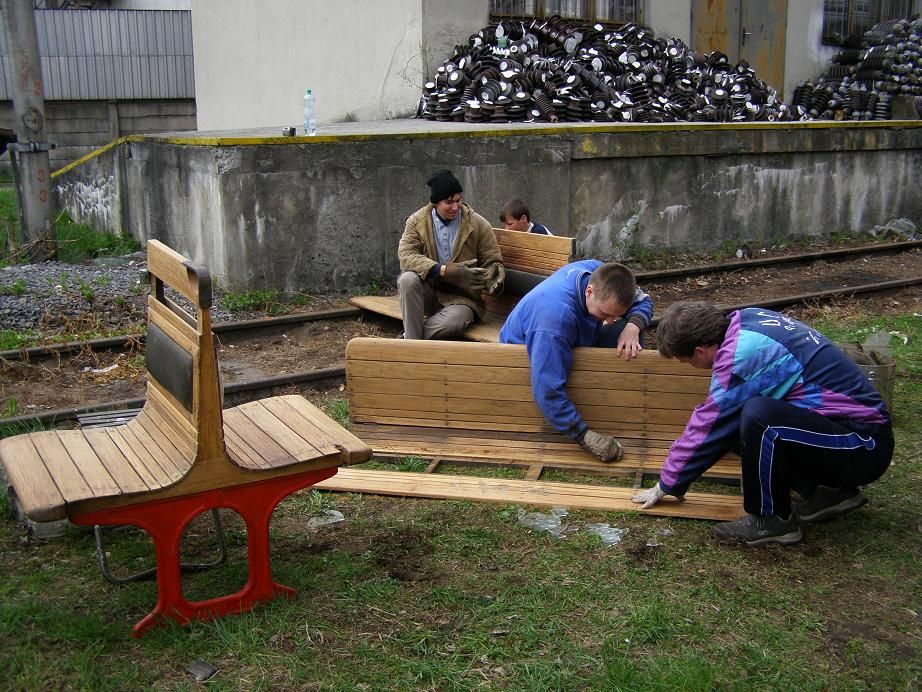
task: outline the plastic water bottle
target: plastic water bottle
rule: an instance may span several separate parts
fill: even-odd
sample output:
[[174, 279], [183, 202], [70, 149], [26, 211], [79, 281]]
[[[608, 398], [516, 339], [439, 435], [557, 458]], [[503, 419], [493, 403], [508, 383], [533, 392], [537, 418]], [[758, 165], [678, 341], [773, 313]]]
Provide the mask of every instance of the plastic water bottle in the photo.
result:
[[304, 127], [305, 135], [316, 135], [316, 100], [311, 89], [307, 89], [304, 98]]

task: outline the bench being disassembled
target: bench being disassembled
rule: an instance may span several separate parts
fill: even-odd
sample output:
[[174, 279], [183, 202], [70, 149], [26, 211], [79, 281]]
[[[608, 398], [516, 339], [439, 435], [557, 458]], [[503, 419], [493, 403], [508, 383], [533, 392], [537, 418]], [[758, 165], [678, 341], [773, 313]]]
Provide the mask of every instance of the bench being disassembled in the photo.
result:
[[[501, 328], [506, 318], [520, 298], [545, 277], [572, 261], [575, 249], [575, 238], [541, 235], [493, 228], [507, 271], [506, 287], [502, 296], [484, 296], [486, 312], [482, 320], [475, 323], [465, 331], [464, 338], [468, 340], [496, 343]], [[394, 296], [359, 296], [350, 299], [350, 303], [364, 310], [402, 321], [398, 298]]]
[[[620, 360], [610, 348], [575, 348], [574, 363], [567, 387], [570, 397], [592, 429], [617, 436], [624, 448], [624, 458], [615, 464], [605, 464], [548, 426], [532, 398], [529, 363], [524, 345], [358, 338], [347, 345], [346, 364], [352, 432], [369, 444], [377, 457], [420, 457], [432, 460], [431, 470], [439, 463], [498, 464], [527, 468], [526, 480], [537, 481], [545, 469], [612, 475], [634, 475], [638, 485], [643, 475], [658, 475], [672, 441], [681, 433], [693, 409], [707, 395], [710, 374], [645, 351], [632, 361]], [[683, 503], [663, 503], [657, 506], [665, 514], [723, 519], [737, 517], [742, 507], [738, 496], [720, 496], [713, 512], [700, 512], [690, 501]], [[730, 454], [709, 470], [708, 477], [739, 480], [739, 458]], [[360, 470], [322, 484], [326, 488], [353, 489], [339, 486], [370, 473]]]
[[[294, 590], [272, 581], [269, 556], [269, 522], [276, 505], [288, 495], [336, 474], [338, 465], [359, 463], [370, 459], [370, 448], [299, 395], [277, 396], [222, 410], [218, 368], [210, 317], [211, 283], [207, 269], [195, 266], [159, 241], [148, 241], [148, 268], [151, 280], [145, 359], [149, 373], [146, 404], [136, 418], [123, 425], [82, 430], [56, 430], [31, 433], [0, 440], [0, 458], [19, 504], [29, 518], [41, 522], [67, 518], [79, 525], [135, 525], [148, 532], [155, 543], [158, 605], [132, 630], [137, 637], [164, 617], [183, 623], [247, 610], [280, 594], [292, 595]], [[181, 586], [180, 543], [185, 528], [198, 514], [218, 507], [238, 511], [247, 526], [249, 580], [238, 593], [193, 603], [183, 598]], [[194, 315], [165, 295], [167, 285], [192, 304]]]

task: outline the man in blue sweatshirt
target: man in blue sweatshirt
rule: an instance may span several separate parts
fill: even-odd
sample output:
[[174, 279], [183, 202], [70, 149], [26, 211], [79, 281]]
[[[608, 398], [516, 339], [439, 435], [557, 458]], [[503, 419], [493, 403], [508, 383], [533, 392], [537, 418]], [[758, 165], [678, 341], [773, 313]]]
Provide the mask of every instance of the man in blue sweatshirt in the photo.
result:
[[[635, 495], [633, 500], [647, 509], [667, 494], [682, 497], [692, 482], [731, 449], [740, 453], [745, 516], [737, 521], [720, 523], [714, 530], [719, 537], [752, 545], [797, 543], [802, 537], [801, 524], [823, 520], [857, 509], [868, 501], [859, 488], [882, 476], [891, 461], [894, 443], [890, 414], [876, 388], [844, 352], [807, 325], [768, 309], [751, 308], [730, 312], [710, 303], [681, 301], [668, 307], [657, 327], [657, 344], [661, 354], [713, 372], [707, 399], [695, 409], [681, 436], [672, 444], [656, 485]], [[804, 499], [796, 508], [792, 506], [790, 491], [794, 490]]]
[[622, 358], [631, 359], [642, 349], [641, 332], [651, 321], [653, 309], [651, 299], [637, 287], [633, 273], [625, 266], [614, 262], [604, 263], [597, 260], [582, 260], [562, 267], [525, 295], [508, 316], [499, 336], [500, 343], [525, 344], [529, 358], [533, 399], [548, 423], [605, 462], [617, 461], [622, 453], [621, 444], [612, 436], [591, 430], [567, 395], [565, 387], [573, 362], [573, 348], [579, 346], [614, 347]]

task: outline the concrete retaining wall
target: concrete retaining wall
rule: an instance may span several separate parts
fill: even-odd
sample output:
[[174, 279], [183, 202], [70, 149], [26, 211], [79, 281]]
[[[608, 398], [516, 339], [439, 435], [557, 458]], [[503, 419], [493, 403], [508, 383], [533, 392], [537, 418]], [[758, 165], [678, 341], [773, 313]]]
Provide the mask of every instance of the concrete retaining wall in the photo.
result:
[[456, 128], [435, 132], [412, 131], [416, 121], [408, 121], [406, 132], [339, 134], [298, 139], [245, 137], [182, 139], [134, 136], [56, 177], [58, 200], [78, 218], [112, 230], [129, 229], [138, 239], [159, 238], [208, 266], [223, 284], [237, 291], [267, 287], [290, 291], [359, 291], [375, 280], [393, 281], [398, 271], [396, 248], [406, 217], [428, 200], [427, 176], [440, 167], [452, 168], [464, 186], [466, 200], [497, 226], [501, 204], [517, 195], [530, 203], [534, 217], [559, 234], [576, 235], [579, 255], [617, 259], [637, 249], [715, 249], [725, 244], [863, 231], [903, 216], [922, 226], [922, 197], [918, 193], [922, 156], [922, 122], [840, 123], [522, 126], [503, 130]]
[[[59, 169], [124, 135], [140, 133], [189, 131], [196, 129], [196, 104], [194, 99], [170, 99], [165, 100], [81, 101], [45, 101], [45, 130], [48, 140], [58, 145], [49, 154], [51, 170]], [[0, 101], [0, 128], [13, 129], [14, 114], [12, 101]], [[11, 165], [8, 155], [0, 158], [0, 174], [11, 175]]]

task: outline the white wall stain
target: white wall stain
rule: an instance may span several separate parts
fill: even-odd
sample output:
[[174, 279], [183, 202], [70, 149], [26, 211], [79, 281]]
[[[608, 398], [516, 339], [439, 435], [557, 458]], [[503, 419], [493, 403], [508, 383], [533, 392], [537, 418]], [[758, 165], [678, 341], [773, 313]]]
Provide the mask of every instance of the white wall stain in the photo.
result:
[[658, 216], [662, 219], [664, 219], [666, 223], [675, 223], [680, 216], [684, 216], [688, 209], [688, 205], [670, 205], [658, 212]]

